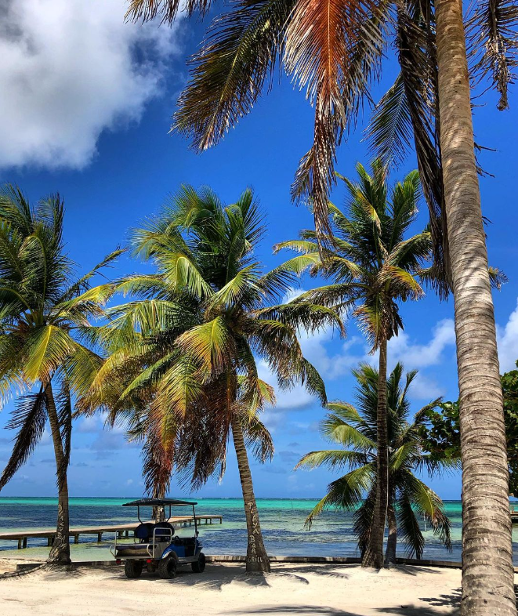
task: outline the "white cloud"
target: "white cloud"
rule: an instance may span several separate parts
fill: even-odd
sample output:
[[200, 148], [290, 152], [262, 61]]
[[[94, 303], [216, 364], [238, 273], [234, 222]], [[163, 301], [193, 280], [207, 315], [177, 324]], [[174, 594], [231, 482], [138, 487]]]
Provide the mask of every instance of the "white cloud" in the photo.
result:
[[429, 401], [436, 398], [442, 397], [446, 395], [446, 389], [442, 387], [433, 379], [425, 375], [420, 371], [412, 383], [410, 390], [412, 397], [416, 399]]
[[315, 399], [303, 386], [298, 385], [289, 390], [283, 390], [278, 387], [276, 378], [264, 360], [260, 360], [257, 365], [259, 378], [260, 378], [275, 388], [276, 402], [276, 409], [286, 410], [305, 407], [312, 403]]
[[389, 356], [393, 362], [400, 361], [404, 363], [406, 369], [419, 369], [438, 364], [443, 360], [443, 353], [447, 347], [455, 345], [455, 339], [454, 322], [450, 319], [439, 321], [433, 331], [433, 335], [430, 341], [426, 344], [412, 344], [411, 340], [408, 334], [403, 331], [389, 342]]
[[167, 61], [176, 50], [179, 29], [160, 28], [154, 23], [141, 26], [124, 22], [124, 14], [128, 3], [124, 0], [3, 0], [0, 27], [0, 90], [2, 94], [0, 108], [0, 168], [33, 164], [50, 168], [62, 167], [81, 168], [90, 162], [95, 153], [97, 140], [102, 130], [140, 119], [146, 102], [159, 93]]
[[499, 354], [500, 370], [501, 373], [516, 369], [516, 362], [518, 358], [518, 302], [517, 307], [511, 314], [506, 325], [503, 329], [497, 326], [498, 350]]

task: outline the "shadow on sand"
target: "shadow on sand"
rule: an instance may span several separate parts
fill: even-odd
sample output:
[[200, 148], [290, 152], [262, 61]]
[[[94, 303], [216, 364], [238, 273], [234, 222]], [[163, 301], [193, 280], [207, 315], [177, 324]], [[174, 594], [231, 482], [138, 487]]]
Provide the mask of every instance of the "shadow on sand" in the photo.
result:
[[[324, 565], [320, 564], [313, 566], [304, 565], [298, 566], [291, 566], [285, 570], [277, 564], [272, 574], [246, 574], [244, 567], [229, 567], [222, 564], [209, 564], [202, 575], [191, 572], [187, 567], [179, 570], [175, 579], [171, 582], [159, 578], [157, 574], [149, 574], [144, 571], [140, 580], [155, 581], [159, 583], [173, 583], [177, 585], [195, 586], [204, 589], [220, 590], [228, 584], [239, 583], [254, 587], [270, 587], [269, 580], [271, 575], [287, 578], [305, 585], [310, 584], [304, 574], [313, 574], [346, 580], [350, 576], [337, 570], [337, 564]], [[139, 580], [130, 580], [125, 578], [123, 572], [110, 577], [121, 581], [133, 584]]]

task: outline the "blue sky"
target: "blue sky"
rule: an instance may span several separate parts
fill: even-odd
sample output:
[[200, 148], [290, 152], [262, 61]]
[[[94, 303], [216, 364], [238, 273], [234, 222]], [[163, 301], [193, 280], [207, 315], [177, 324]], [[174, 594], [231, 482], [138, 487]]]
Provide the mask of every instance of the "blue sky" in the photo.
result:
[[[18, 184], [32, 200], [59, 191], [66, 201], [66, 239], [69, 253], [83, 271], [126, 240], [128, 230], [159, 209], [169, 195], [183, 183], [211, 186], [225, 202], [232, 202], [247, 185], [253, 187], [267, 215], [269, 230], [258, 255], [268, 267], [280, 263], [282, 256], [271, 254], [274, 242], [296, 237], [299, 230], [313, 223], [307, 210], [290, 203], [290, 187], [299, 159], [312, 143], [312, 110], [303, 96], [284, 78], [215, 149], [197, 156], [183, 138], [167, 133], [175, 101], [187, 77], [185, 62], [201, 38], [205, 25], [182, 18], [172, 30], [152, 24], [144, 28], [122, 23], [124, 0], [93, 0], [88, 7], [79, 0], [19, 0], [9, 3], [6, 20], [13, 27], [9, 36], [0, 28], [0, 91], [0, 181]], [[476, 101], [475, 128], [477, 142], [496, 151], [481, 153], [480, 160], [486, 171], [494, 175], [480, 178], [484, 213], [491, 221], [487, 228], [490, 262], [505, 270], [510, 282], [494, 296], [502, 370], [512, 369], [518, 356], [517, 261], [514, 146], [518, 137], [517, 109], [498, 113], [495, 98], [490, 95]], [[302, 453], [325, 446], [318, 435], [318, 424], [325, 412], [299, 387], [291, 392], [279, 392], [277, 408], [266, 411], [265, 421], [273, 433], [276, 451], [272, 464], [252, 466], [258, 497], [321, 497], [332, 474], [324, 471], [291, 471]], [[457, 397], [452, 301], [441, 303], [430, 291], [424, 300], [401, 307], [406, 329], [389, 347], [389, 362], [404, 361], [406, 369], [419, 368], [419, 378], [411, 394], [415, 411], [439, 394], [450, 400]], [[139, 448], [127, 444], [121, 431], [106, 431], [99, 417], [76, 422], [69, 485], [72, 496], [138, 496], [142, 490]], [[329, 399], [353, 400], [354, 383], [349, 370], [367, 357], [366, 343], [351, 323], [345, 341], [328, 331], [302, 342], [308, 358], [319, 368], [326, 381]], [[54, 495], [55, 487], [52, 447], [47, 434], [29, 461], [1, 494], [7, 496]], [[352, 178], [356, 161], [368, 163], [369, 155], [361, 133], [368, 119], [368, 109], [356, 129], [338, 151], [338, 170]], [[235, 459], [231, 457], [223, 483], [210, 482], [197, 495], [223, 498], [240, 495]], [[458, 475], [430, 481], [443, 498], [458, 498], [461, 490]], [[9, 403], [0, 414], [0, 466], [8, 460], [12, 434], [4, 428], [11, 407]], [[395, 76], [395, 62], [387, 58], [383, 81], [373, 90], [377, 99]], [[139, 270], [142, 265], [123, 257], [110, 272], [114, 276]], [[392, 177], [396, 179], [415, 166], [413, 156]], [[338, 186], [332, 199], [342, 205], [344, 193]], [[424, 203], [416, 229], [427, 223]], [[309, 288], [313, 281], [302, 279], [302, 288]]]

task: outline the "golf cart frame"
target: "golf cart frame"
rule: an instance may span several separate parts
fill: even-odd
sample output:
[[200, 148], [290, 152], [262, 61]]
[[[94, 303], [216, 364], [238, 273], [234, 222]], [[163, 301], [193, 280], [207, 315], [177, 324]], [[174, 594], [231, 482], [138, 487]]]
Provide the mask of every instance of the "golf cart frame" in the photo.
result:
[[[157, 572], [162, 579], [170, 579], [174, 578], [179, 567], [190, 564], [193, 572], [202, 573], [205, 568], [205, 556], [202, 551], [202, 546], [198, 539], [198, 531], [195, 507], [198, 503], [171, 499], [144, 498], [124, 504], [125, 507], [137, 507], [137, 517], [140, 523], [134, 530], [134, 544], [119, 543], [116, 535], [115, 542], [109, 549], [119, 565], [124, 562], [126, 576], [133, 579], [140, 577], [145, 566], [149, 573]], [[192, 507], [192, 518], [194, 525], [194, 536], [190, 538], [181, 538], [175, 535], [175, 528], [170, 521], [172, 517], [172, 509], [177, 507]], [[161, 508], [160, 522], [148, 522], [141, 519], [141, 507]], [[165, 518], [165, 511], [167, 507], [169, 516]]]

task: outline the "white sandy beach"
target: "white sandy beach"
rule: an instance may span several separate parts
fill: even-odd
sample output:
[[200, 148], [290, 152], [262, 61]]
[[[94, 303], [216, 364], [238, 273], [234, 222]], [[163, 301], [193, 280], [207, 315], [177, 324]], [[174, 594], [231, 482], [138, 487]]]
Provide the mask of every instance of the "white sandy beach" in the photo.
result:
[[230, 616], [276, 614], [280, 616], [308, 615], [323, 616], [381, 616], [385, 615], [428, 616], [456, 613], [460, 596], [461, 570], [409, 566], [378, 572], [367, 571], [358, 566], [340, 565], [274, 564], [272, 573], [265, 576], [245, 576], [243, 564], [208, 564], [204, 574], [180, 573], [175, 580], [167, 581], [145, 574], [138, 580], [126, 580], [122, 568], [89, 569], [84, 567], [68, 573], [40, 570], [19, 577], [0, 579], [0, 610], [2, 614], [41, 616], [122, 616], [167, 613], [189, 616], [225, 615]]

